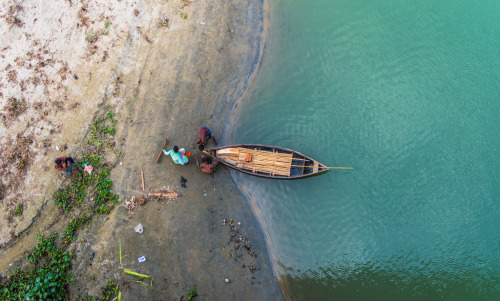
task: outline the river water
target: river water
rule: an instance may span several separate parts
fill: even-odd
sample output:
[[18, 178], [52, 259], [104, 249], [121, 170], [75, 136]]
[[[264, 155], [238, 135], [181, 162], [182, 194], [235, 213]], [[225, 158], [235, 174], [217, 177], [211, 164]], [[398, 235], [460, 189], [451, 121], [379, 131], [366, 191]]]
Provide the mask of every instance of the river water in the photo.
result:
[[500, 1], [328, 0], [307, 1], [291, 0], [269, 0], [269, 33], [259, 71], [248, 92], [236, 108], [230, 122], [228, 143], [255, 143], [281, 146], [297, 150], [329, 166], [351, 166], [354, 170], [332, 171], [323, 175], [302, 180], [286, 181], [263, 179], [237, 173], [232, 174], [242, 190], [247, 193], [266, 237], [270, 255], [284, 295], [288, 300], [500, 300]]

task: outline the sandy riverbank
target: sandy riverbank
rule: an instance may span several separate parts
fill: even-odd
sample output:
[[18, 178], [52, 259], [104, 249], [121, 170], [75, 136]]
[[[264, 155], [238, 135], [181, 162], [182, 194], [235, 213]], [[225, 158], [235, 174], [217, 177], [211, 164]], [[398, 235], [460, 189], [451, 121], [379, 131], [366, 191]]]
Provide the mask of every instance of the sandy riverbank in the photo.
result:
[[[11, 45], [2, 49], [2, 109], [4, 124], [1, 129], [2, 153], [14, 155], [2, 158], [4, 170], [9, 171], [2, 176], [3, 194], [1, 218], [6, 221], [1, 229], [2, 245], [0, 267], [2, 273], [17, 266], [36, 243], [36, 232], [60, 230], [64, 218], [60, 216], [50, 197], [65, 179], [52, 168], [53, 157], [65, 155], [78, 156], [82, 140], [93, 118], [109, 107], [113, 109], [119, 122], [115, 142], [124, 155], [112, 173], [115, 188], [122, 200], [107, 218], [101, 217], [81, 232], [77, 241], [71, 247], [77, 254], [73, 270], [76, 279], [70, 291], [72, 297], [99, 294], [99, 289], [109, 279], [117, 280], [122, 291], [122, 300], [176, 300], [195, 285], [200, 300], [272, 300], [281, 299], [267, 255], [262, 235], [248, 205], [234, 185], [227, 170], [221, 166], [214, 175], [201, 174], [193, 161], [187, 166], [170, 165], [170, 158], [163, 158], [160, 164], [154, 163], [166, 137], [170, 138], [169, 148], [176, 144], [197, 155], [194, 139], [198, 128], [203, 125], [210, 127], [220, 142], [224, 141], [222, 133], [233, 103], [242, 95], [256, 67], [263, 42], [263, 4], [243, 0], [221, 1], [192, 1], [185, 6], [176, 1], [138, 2], [122, 0], [111, 3], [100, 1], [65, 2], [25, 1], [19, 5], [7, 3], [2, 6], [2, 45]], [[131, 218], [122, 204], [133, 195], [143, 195], [140, 184], [140, 170], [144, 171], [146, 192], [166, 187], [182, 194], [180, 198], [172, 201], [149, 202], [135, 209]], [[118, 239], [122, 241], [124, 267], [155, 277], [154, 287], [146, 289], [119, 271]], [[7, 215], [22, 202], [24, 211], [21, 217]], [[250, 251], [237, 246], [240, 238], [251, 243]], [[223, 219], [234, 220], [236, 231], [223, 224]], [[133, 229], [140, 222], [145, 231], [138, 235]], [[186, 189], [180, 186], [181, 175], [188, 180]], [[136, 261], [139, 256], [146, 256], [146, 263]], [[25, 167], [18, 162], [27, 159]], [[89, 260], [92, 251], [96, 256]]]

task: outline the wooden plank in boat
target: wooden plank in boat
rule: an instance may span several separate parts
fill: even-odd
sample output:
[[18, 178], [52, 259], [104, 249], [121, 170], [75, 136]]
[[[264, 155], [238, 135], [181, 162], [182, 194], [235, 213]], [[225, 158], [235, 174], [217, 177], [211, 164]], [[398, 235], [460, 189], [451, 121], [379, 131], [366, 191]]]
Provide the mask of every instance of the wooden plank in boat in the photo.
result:
[[319, 163], [316, 161], [314, 161], [313, 168], [313, 173], [317, 173], [319, 169]]
[[292, 160], [292, 158], [285, 159], [279, 160], [275, 159], [263, 158], [259, 157], [255, 157], [252, 161], [253, 162], [255, 162], [259, 164], [267, 164], [279, 166], [287, 166], [291, 164]]
[[246, 153], [265, 156], [268, 157], [290, 157], [294, 155], [290, 153], [274, 153], [270, 151], [256, 150], [241, 148], [240, 149], [240, 153]]
[[[286, 161], [290, 160], [293, 156], [293, 154], [281, 153], [274, 153], [264, 152], [260, 152], [258, 153], [252, 153], [253, 158], [262, 158], [275, 160], [282, 161]], [[241, 154], [246, 154], [246, 152], [242, 152]]]
[[254, 172], [266, 173], [273, 174], [273, 173], [277, 175], [288, 176], [290, 175], [290, 169], [279, 169], [272, 166], [263, 165], [249, 164], [245, 162], [237, 162], [235, 166], [239, 168], [240, 168]]
[[[258, 162], [271, 164], [272, 163], [290, 163], [292, 160], [292, 158], [279, 158], [281, 159], [275, 158], [268, 158], [260, 156], [254, 156], [250, 162]], [[246, 158], [244, 154], [243, 154], [239, 156], [238, 160], [246, 161]]]
[[[266, 166], [274, 167], [279, 168], [291, 168], [291, 160], [286, 162], [282, 162], [269, 160], [255, 160], [246, 163], [252, 164]], [[245, 161], [243, 160], [237, 160], [240, 161]]]
[[217, 156], [218, 155], [227, 154], [239, 154], [240, 150], [240, 148], [226, 148], [224, 149], [220, 149], [216, 151]]
[[[289, 153], [280, 153], [276, 152], [245, 148], [239, 147], [241, 148], [230, 148], [218, 150], [216, 152], [217, 156], [222, 160], [238, 168], [247, 170], [251, 172], [266, 173], [271, 175], [290, 176], [291, 172], [291, 165], [293, 154]], [[252, 162], [244, 162], [248, 154], [252, 154]]]
[[253, 157], [256, 159], [266, 160], [279, 161], [289, 161], [292, 159], [292, 155], [291, 154], [288, 156], [278, 156], [280, 157], [274, 156], [267, 156], [259, 154], [255, 154]]

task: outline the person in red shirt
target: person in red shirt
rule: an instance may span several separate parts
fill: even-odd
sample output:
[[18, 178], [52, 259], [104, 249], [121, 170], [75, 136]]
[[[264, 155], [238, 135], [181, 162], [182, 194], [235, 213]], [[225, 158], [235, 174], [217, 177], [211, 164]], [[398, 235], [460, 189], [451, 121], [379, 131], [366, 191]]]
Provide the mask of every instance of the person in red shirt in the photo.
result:
[[209, 174], [213, 172], [214, 171], [216, 166], [219, 162], [220, 161], [216, 158], [212, 159], [213, 158], [203, 155], [202, 155], [200, 161], [201, 159], [201, 165], [199, 162], [197, 157], [195, 157], [197, 162], [197, 164], [200, 168], [202, 172]]

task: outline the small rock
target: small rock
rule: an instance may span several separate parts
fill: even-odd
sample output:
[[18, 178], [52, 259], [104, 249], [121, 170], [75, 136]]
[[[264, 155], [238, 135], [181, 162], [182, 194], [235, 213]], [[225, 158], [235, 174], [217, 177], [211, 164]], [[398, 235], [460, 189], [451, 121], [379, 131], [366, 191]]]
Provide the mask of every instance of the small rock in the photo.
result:
[[225, 278], [225, 282], [228, 283], [231, 281], [227, 278]]

